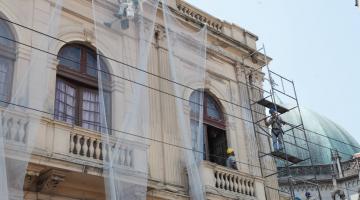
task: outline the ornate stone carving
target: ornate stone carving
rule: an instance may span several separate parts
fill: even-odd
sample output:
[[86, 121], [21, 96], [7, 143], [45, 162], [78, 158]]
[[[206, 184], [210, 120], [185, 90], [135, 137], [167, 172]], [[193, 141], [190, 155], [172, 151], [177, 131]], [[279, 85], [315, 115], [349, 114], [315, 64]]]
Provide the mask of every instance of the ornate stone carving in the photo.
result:
[[158, 41], [162, 41], [166, 38], [166, 34], [165, 29], [164, 27], [158, 24], [156, 24], [154, 28], [155, 39]]
[[31, 164], [30, 164], [27, 169], [25, 176], [24, 185], [23, 187], [25, 191], [36, 191], [37, 185], [37, 184], [41, 171], [45, 168], [42, 166]]
[[65, 177], [65, 173], [61, 171], [53, 169], [52, 169], [42, 173], [41, 172], [37, 186], [37, 190], [38, 192], [47, 193], [51, 193], [55, 192], [59, 184], [64, 181]]

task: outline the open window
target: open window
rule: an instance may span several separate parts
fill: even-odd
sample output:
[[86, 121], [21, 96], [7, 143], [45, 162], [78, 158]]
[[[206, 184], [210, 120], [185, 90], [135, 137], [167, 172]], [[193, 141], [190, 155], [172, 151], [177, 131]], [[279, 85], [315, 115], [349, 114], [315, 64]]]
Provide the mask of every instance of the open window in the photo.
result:
[[[58, 55], [59, 62], [56, 81], [55, 113], [55, 119], [96, 131], [101, 131], [100, 118], [100, 113], [98, 79], [97, 60], [97, 56], [94, 50], [82, 44], [68, 44], [61, 49]], [[110, 124], [110, 106], [111, 104], [110, 93], [105, 90], [104, 94], [107, 118], [107, 123]], [[108, 72], [106, 65], [102, 62], [100, 63], [102, 73]], [[110, 76], [102, 76], [106, 82], [110, 82]]]
[[[225, 166], [226, 159], [227, 155], [226, 154], [227, 144], [226, 129], [224, 116], [219, 103], [212, 95], [206, 92], [202, 95], [202, 91], [194, 91], [190, 97], [191, 117], [192, 139], [193, 143], [193, 147], [199, 144], [203, 146], [203, 159], [212, 162]], [[198, 116], [201, 114], [200, 109], [200, 105], [204, 105], [203, 115], [202, 119], [203, 119], [202, 127], [203, 125], [203, 132], [200, 138], [197, 129], [198, 124], [199, 124], [198, 120], [202, 118]]]

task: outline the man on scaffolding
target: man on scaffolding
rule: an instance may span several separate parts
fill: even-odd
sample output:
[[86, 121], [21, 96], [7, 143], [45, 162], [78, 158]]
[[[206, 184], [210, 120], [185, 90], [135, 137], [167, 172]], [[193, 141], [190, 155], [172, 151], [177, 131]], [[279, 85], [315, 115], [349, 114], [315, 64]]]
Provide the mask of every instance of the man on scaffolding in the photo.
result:
[[286, 124], [285, 123], [281, 118], [279, 113], [273, 108], [272, 107], [269, 111], [269, 112], [271, 116], [265, 120], [266, 127], [271, 125], [271, 129], [272, 137], [273, 147], [275, 151], [281, 151], [283, 148], [283, 135], [284, 133], [282, 129], [282, 125]]

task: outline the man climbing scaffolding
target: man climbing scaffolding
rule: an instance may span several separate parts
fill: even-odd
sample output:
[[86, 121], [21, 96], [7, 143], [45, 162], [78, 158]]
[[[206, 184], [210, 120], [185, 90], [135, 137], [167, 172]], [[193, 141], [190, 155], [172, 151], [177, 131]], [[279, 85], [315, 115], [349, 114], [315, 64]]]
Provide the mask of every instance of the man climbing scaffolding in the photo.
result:
[[269, 112], [271, 116], [265, 120], [265, 124], [266, 126], [270, 126], [271, 124], [271, 129], [272, 137], [273, 147], [275, 151], [281, 151], [283, 147], [283, 135], [284, 133], [282, 129], [282, 125], [286, 124], [285, 123], [281, 118], [279, 115], [281, 115], [273, 108], [272, 107], [269, 111]]
[[227, 151], [228, 158], [227, 158], [226, 162], [226, 166], [229, 168], [233, 169], [238, 170], [236, 162], [235, 153], [234, 155], [234, 150], [232, 148], [228, 148]]

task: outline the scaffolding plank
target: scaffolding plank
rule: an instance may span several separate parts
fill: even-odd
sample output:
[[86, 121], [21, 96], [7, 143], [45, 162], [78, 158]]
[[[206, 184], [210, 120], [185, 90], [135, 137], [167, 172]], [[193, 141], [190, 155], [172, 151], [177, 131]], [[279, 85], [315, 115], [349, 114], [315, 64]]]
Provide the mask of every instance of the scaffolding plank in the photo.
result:
[[270, 153], [272, 154], [272, 155], [276, 157], [280, 158], [284, 160], [288, 160], [288, 161], [293, 163], [295, 164], [303, 161], [303, 160], [291, 155], [287, 154], [283, 153], [285, 152], [279, 151], [275, 151]]
[[275, 108], [276, 105], [277, 111], [277, 112], [281, 113], [281, 114], [289, 111], [290, 110], [280, 105], [276, 104], [275, 104], [272, 102], [264, 98], [264, 99], [259, 100], [257, 103], [268, 108]]

